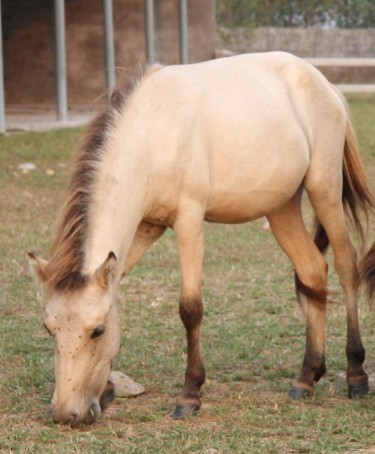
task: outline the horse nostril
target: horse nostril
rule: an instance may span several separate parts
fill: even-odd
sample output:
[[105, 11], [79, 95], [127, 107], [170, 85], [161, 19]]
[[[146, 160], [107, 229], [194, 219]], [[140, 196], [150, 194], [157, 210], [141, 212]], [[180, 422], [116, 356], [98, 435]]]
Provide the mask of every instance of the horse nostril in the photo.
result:
[[68, 414], [61, 413], [55, 410], [53, 410], [52, 417], [55, 423], [66, 424], [72, 426], [78, 425], [80, 421], [80, 416], [79, 412], [75, 412], [67, 413]]
[[79, 422], [79, 413], [77, 412], [73, 412], [70, 416], [70, 420], [66, 423], [69, 424], [71, 426], [77, 425]]

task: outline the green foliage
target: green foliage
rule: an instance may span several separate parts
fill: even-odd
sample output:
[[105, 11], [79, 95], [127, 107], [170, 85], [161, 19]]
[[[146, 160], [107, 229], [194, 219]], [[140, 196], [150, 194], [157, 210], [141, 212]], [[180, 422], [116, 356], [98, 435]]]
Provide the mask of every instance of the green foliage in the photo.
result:
[[375, 27], [375, 2], [370, 0], [251, 0], [216, 0], [218, 24], [230, 28], [239, 26], [246, 27], [271, 26], [276, 27], [318, 27], [367, 28]]
[[371, 28], [375, 27], [375, 2], [372, 0], [343, 0], [339, 1], [333, 1], [331, 6], [332, 10], [332, 16], [336, 21], [338, 27], [347, 28]]

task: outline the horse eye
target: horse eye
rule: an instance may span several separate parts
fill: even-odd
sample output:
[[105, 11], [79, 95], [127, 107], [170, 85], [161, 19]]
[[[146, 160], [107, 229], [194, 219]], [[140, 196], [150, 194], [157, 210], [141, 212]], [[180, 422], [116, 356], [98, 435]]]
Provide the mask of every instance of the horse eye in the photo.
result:
[[98, 338], [102, 336], [103, 335], [105, 331], [105, 326], [103, 325], [101, 325], [94, 329], [90, 337], [92, 339]]
[[51, 337], [52, 335], [51, 331], [50, 331], [45, 323], [43, 323], [43, 326], [46, 330]]

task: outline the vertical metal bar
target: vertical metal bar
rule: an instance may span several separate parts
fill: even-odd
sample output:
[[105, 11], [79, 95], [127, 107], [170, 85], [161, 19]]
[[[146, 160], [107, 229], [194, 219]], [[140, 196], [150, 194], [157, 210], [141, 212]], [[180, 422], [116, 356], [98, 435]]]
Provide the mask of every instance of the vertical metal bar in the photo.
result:
[[145, 0], [145, 21], [146, 47], [146, 51], [147, 61], [149, 65], [152, 65], [155, 61], [154, 38], [154, 9], [153, 0]]
[[161, 63], [163, 62], [164, 50], [163, 21], [164, 23], [163, 17], [163, 13], [165, 5], [165, 0], [154, 0], [154, 24], [155, 46], [155, 60]]
[[188, 19], [187, 0], [179, 0], [179, 28], [180, 26], [179, 35], [180, 63], [184, 64], [188, 63]]
[[56, 97], [58, 116], [59, 120], [67, 120], [67, 80], [66, 57], [65, 34], [65, 9], [64, 0], [54, 0], [55, 12], [55, 41], [56, 63]]
[[3, 58], [3, 44], [2, 23], [2, 19], [1, 0], [0, 1], [0, 133], [4, 133], [6, 131], [5, 112], [5, 104], [4, 85], [4, 81]]
[[108, 96], [110, 96], [111, 91], [115, 86], [116, 82], [115, 75], [115, 60], [114, 37], [113, 10], [113, 5], [112, 0], [103, 0], [104, 31], [105, 62], [106, 85]]

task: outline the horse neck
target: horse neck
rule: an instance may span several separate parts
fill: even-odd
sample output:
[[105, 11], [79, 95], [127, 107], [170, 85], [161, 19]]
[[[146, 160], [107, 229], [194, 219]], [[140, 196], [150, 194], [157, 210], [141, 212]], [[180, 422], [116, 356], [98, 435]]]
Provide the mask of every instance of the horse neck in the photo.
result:
[[139, 147], [132, 147], [126, 143], [117, 130], [114, 136], [109, 141], [98, 175], [98, 179], [89, 216], [90, 221], [89, 233], [86, 248], [84, 270], [89, 273], [94, 272], [103, 262], [111, 251], [115, 253], [121, 267], [123, 268], [137, 229], [143, 215], [143, 207], [146, 190], [147, 174], [139, 152]]

